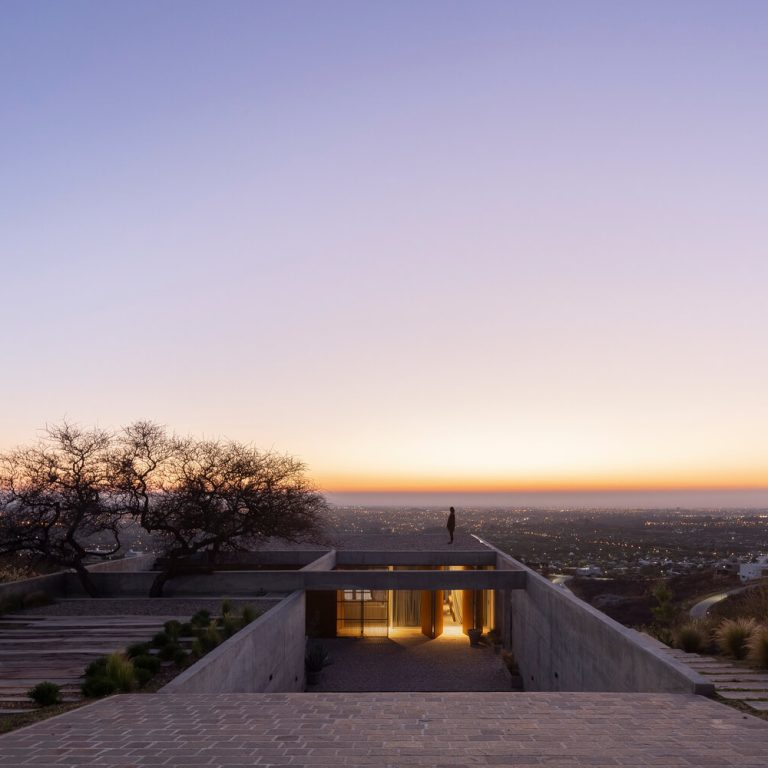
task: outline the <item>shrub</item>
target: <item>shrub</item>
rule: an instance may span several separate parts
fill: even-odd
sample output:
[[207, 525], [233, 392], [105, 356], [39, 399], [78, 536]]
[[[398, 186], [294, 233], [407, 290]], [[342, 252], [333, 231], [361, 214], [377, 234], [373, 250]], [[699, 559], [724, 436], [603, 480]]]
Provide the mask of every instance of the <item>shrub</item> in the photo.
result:
[[129, 658], [133, 659], [147, 655], [148, 655], [151, 647], [149, 643], [136, 643], [131, 645], [126, 649], [126, 653]]
[[514, 654], [508, 651], [502, 651], [502, 660], [510, 675], [516, 676], [520, 674], [519, 667], [515, 658]]
[[176, 643], [170, 643], [165, 646], [161, 648], [158, 654], [159, 658], [165, 661], [169, 661], [173, 659], [176, 652], [181, 647]]
[[703, 650], [708, 644], [708, 633], [705, 625], [699, 622], [693, 621], [685, 624], [677, 628], [673, 633], [673, 646], [682, 650], [688, 653], [697, 653]]
[[152, 679], [154, 675], [149, 669], [145, 668], [135, 668], [135, 675], [138, 687], [143, 687]]
[[152, 646], [159, 648], [163, 647], [171, 642], [171, 638], [166, 632], [162, 631], [154, 635], [151, 642]]
[[148, 670], [151, 674], [155, 674], [161, 669], [161, 661], [155, 656], [144, 654], [145, 655], [140, 655], [133, 658], [133, 662], [135, 670], [144, 669]]
[[761, 668], [768, 669], [768, 627], [764, 626], [758, 626], [752, 633], [747, 643], [748, 647], [748, 658], [752, 663]]
[[668, 627], [675, 617], [677, 610], [672, 600], [673, 594], [666, 581], [662, 580], [656, 584], [652, 592], [652, 597], [656, 600], [656, 605], [651, 607], [656, 623], [663, 627]]
[[253, 621], [258, 617], [259, 613], [250, 605], [245, 605], [242, 610], [242, 620], [243, 626], [245, 626]]
[[28, 696], [40, 707], [52, 706], [61, 702], [61, 693], [60, 686], [52, 682], [44, 681], [36, 685], [28, 692]]
[[0, 603], [0, 614], [11, 613], [23, 610], [24, 606], [23, 599], [20, 595], [10, 595], [2, 600]]
[[191, 647], [191, 654], [194, 658], [198, 658], [204, 655], [203, 646], [199, 638], [194, 640]]
[[223, 633], [225, 638], [228, 638], [237, 633], [243, 627], [241, 619], [227, 613], [224, 617], [222, 627]]
[[107, 658], [106, 671], [106, 675], [115, 685], [116, 689], [125, 692], [129, 692], [135, 686], [135, 672], [133, 662], [120, 653], [113, 653]]
[[82, 695], [88, 698], [95, 698], [110, 695], [116, 691], [117, 687], [113, 681], [104, 675], [95, 675], [86, 678], [85, 682], [81, 686]]
[[107, 657], [99, 657], [88, 665], [85, 672], [86, 677], [93, 677], [102, 676], [106, 674]]
[[181, 624], [179, 631], [179, 637], [190, 637], [193, 633], [193, 627], [190, 622], [186, 622]]
[[747, 644], [756, 627], [755, 621], [751, 619], [724, 620], [716, 630], [715, 637], [718, 645], [722, 651], [736, 659], [742, 659], [746, 656], [748, 648]]
[[191, 621], [191, 625], [201, 628], [207, 627], [210, 622], [211, 616], [209, 611], [205, 610], [200, 610], [192, 616]]
[[211, 621], [205, 630], [200, 633], [199, 640], [205, 654], [206, 653], [212, 650], [220, 644], [222, 639], [217, 627], [215, 621]]
[[234, 605], [231, 599], [225, 599], [221, 605], [221, 613], [224, 618], [229, 614], [234, 613]]
[[168, 637], [175, 641], [179, 637], [181, 628], [182, 626], [180, 622], [176, 620], [171, 620], [164, 623], [164, 630]]
[[173, 656], [173, 660], [177, 667], [181, 667], [185, 666], [189, 658], [189, 654], [181, 647], [177, 647], [174, 652]]
[[22, 601], [22, 608], [31, 608], [48, 605], [52, 602], [52, 598], [44, 591], [34, 591], [23, 596]]
[[307, 648], [305, 656], [305, 667], [308, 672], [319, 672], [328, 662], [328, 654], [325, 646], [321, 643], [314, 643]]
[[673, 646], [673, 638], [672, 631], [668, 628], [655, 624], [651, 624], [653, 625], [640, 627], [640, 630], [648, 634], [663, 643], [669, 646]]

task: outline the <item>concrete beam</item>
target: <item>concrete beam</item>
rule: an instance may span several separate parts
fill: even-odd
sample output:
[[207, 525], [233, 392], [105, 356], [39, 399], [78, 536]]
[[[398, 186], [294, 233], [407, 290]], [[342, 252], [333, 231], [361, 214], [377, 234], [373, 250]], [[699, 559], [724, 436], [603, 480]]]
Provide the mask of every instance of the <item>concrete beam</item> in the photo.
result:
[[336, 567], [337, 561], [337, 554], [336, 550], [331, 550], [331, 551], [321, 556], [304, 566], [301, 570], [304, 571], [325, 571], [332, 570]]
[[496, 555], [494, 551], [469, 550], [443, 551], [402, 551], [342, 550], [337, 552], [337, 566], [429, 566], [433, 567], [444, 565], [491, 566], [496, 564]]
[[306, 574], [305, 589], [316, 590], [355, 589], [398, 590], [480, 589], [525, 589], [526, 575], [524, 571], [438, 571], [432, 570], [364, 571], [338, 570], [330, 572], [318, 572]]
[[[355, 570], [335, 571], [302, 570], [298, 571], [225, 571], [208, 574], [179, 576], [167, 582], [163, 593], [168, 597], [194, 595], [199, 596], [255, 596], [263, 592], [291, 592], [299, 590], [374, 589], [415, 589], [420, 590], [457, 589], [524, 589], [527, 577], [524, 571], [418, 571]], [[155, 574], [151, 572], [137, 573], [107, 573], [93, 574], [93, 580], [104, 596], [147, 595]], [[75, 575], [67, 574], [67, 587], [72, 595], [78, 594], [80, 587]]]

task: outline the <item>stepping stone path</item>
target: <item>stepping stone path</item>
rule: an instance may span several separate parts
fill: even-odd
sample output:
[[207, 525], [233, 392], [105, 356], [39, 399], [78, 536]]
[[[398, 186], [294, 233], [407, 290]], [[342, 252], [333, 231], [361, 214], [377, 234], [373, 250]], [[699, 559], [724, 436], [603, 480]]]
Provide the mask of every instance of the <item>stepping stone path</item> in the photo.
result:
[[27, 694], [30, 689], [42, 681], [50, 681], [61, 685], [63, 702], [73, 702], [81, 699], [80, 687], [86, 667], [97, 658], [124, 649], [133, 643], [148, 642], [169, 619], [189, 620], [175, 616], [39, 616], [17, 613], [0, 616], [0, 716], [23, 713], [37, 707]]
[[676, 660], [682, 662], [714, 683], [716, 693], [723, 699], [742, 702], [754, 710], [764, 712], [768, 711], [768, 673], [740, 666], [723, 659], [686, 652], [669, 648], [666, 652]]

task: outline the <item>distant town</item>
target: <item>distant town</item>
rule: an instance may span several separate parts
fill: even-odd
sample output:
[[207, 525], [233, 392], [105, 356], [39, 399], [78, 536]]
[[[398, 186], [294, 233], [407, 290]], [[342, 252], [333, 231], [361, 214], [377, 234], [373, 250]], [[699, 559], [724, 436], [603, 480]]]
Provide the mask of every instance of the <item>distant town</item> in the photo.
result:
[[[486, 509], [459, 509], [458, 529], [477, 535], [541, 572], [565, 571], [580, 575], [611, 576], [672, 576], [703, 570], [736, 573], [742, 563], [751, 563], [768, 551], [768, 510], [601, 510], [567, 509], [559, 510], [490, 508]], [[330, 517], [330, 528], [340, 532], [375, 533], [439, 532], [444, 529], [447, 510], [427, 508], [334, 507]]]

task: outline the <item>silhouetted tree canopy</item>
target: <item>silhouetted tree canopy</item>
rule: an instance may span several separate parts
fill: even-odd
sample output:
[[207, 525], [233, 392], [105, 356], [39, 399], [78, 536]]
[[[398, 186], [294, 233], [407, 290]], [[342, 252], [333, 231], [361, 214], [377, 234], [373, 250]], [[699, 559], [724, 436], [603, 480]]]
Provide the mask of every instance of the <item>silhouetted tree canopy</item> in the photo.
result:
[[233, 441], [201, 440], [169, 436], [155, 424], [140, 422], [125, 430], [121, 436], [120, 485], [124, 501], [145, 529], [163, 544], [167, 567], [154, 583], [152, 595], [160, 594], [167, 579], [185, 570], [193, 556], [204, 553], [209, 566], [215, 565], [219, 552], [245, 550], [270, 536], [292, 540], [316, 537], [320, 532], [320, 515], [326, 508], [325, 501], [304, 475], [305, 465], [290, 456], [260, 451], [249, 445]]
[[[94, 586], [83, 561], [90, 555], [106, 557], [120, 549], [120, 524], [134, 518], [162, 546], [166, 566], [153, 585], [152, 594], [161, 594], [165, 581], [189, 567], [193, 557], [202, 557], [213, 568], [220, 552], [247, 549], [269, 537], [317, 539], [326, 502], [306, 477], [304, 464], [290, 456], [260, 450], [236, 441], [204, 440], [170, 435], [162, 426], [140, 420], [117, 433], [81, 429], [66, 423], [48, 428], [39, 443], [0, 455], [0, 553], [35, 553], [53, 562], [76, 569], [88, 594], [95, 595]], [[112, 544], [108, 552], [88, 545], [96, 536], [108, 536]]]
[[[99, 429], [85, 430], [66, 423], [46, 428], [43, 438], [35, 444], [16, 449], [0, 456], [0, 554], [30, 553], [48, 561], [76, 570], [86, 591], [93, 596], [97, 593], [83, 562], [88, 556], [107, 557], [120, 549], [119, 532], [120, 510], [116, 508], [110, 489], [110, 434]], [[108, 549], [94, 549], [97, 537], [100, 543], [105, 539], [110, 543]]]

